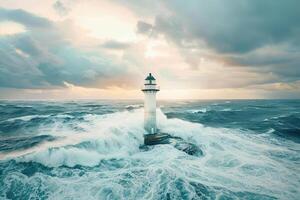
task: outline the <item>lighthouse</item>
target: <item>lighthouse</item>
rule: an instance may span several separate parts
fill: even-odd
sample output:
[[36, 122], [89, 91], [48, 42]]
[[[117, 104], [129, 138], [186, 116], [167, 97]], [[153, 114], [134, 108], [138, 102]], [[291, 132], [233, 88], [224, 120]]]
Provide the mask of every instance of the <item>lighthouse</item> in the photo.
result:
[[159, 132], [157, 128], [156, 121], [156, 93], [160, 90], [156, 83], [156, 80], [150, 72], [145, 81], [144, 85], [142, 89], [145, 96], [144, 103], [144, 127], [147, 132], [144, 136], [144, 145], [155, 145], [168, 144], [172, 145], [177, 149], [185, 152], [190, 155], [200, 156], [204, 155], [202, 151], [198, 146], [191, 143], [185, 141], [179, 137], [175, 137], [167, 133]]
[[145, 96], [144, 101], [144, 127], [148, 134], [155, 134], [157, 133], [156, 116], [156, 94], [159, 90], [159, 88], [156, 83], [156, 80], [150, 72], [149, 75], [146, 77], [144, 86], [142, 89], [143, 92]]

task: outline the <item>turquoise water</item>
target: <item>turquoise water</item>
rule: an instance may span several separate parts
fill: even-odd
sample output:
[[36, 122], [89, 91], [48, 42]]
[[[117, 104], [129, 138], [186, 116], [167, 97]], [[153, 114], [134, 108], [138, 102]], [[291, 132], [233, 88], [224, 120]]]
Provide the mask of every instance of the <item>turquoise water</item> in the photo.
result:
[[300, 199], [300, 100], [258, 100], [224, 101], [159, 101], [158, 124], [160, 130], [199, 146], [205, 155], [198, 157], [190, 155], [169, 145], [159, 145], [146, 149], [140, 147], [143, 143], [143, 106], [141, 101], [70, 101], [66, 102], [34, 101], [0, 101], [0, 199], [292, 199]]

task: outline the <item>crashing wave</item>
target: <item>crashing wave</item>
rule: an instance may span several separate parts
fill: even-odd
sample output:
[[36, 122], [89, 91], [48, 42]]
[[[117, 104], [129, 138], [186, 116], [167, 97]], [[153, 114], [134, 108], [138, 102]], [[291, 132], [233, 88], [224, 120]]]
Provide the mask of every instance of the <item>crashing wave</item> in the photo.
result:
[[[290, 142], [288, 147], [275, 144], [269, 141], [271, 136], [267, 134], [263, 137], [244, 130], [236, 129], [207, 127], [198, 123], [194, 123], [174, 118], [168, 119], [159, 109], [157, 112], [160, 131], [182, 139], [201, 148], [206, 153], [201, 157], [191, 156], [169, 144], [153, 146], [145, 151], [140, 149], [145, 132], [143, 128], [143, 109], [133, 109], [135, 110], [102, 115], [89, 114], [77, 121], [77, 126], [81, 127], [80, 131], [75, 131], [66, 123], [57, 125], [54, 131], [47, 132], [55, 138], [55, 140], [45, 142], [25, 151], [7, 153], [4, 159], [7, 161], [13, 159], [16, 163], [2, 161], [1, 165], [5, 165], [3, 186], [0, 190], [1, 195], [6, 194], [13, 198], [22, 196], [30, 198], [41, 197], [56, 199], [66, 198], [71, 194], [83, 199], [117, 199], [121, 198], [130, 199], [174, 199], [178, 198], [195, 199], [223, 198], [270, 199], [296, 199], [298, 180], [296, 174], [279, 163], [283, 162], [288, 163], [284, 158], [288, 157], [298, 160], [299, 156], [295, 155], [291, 149], [299, 149], [298, 145]], [[282, 193], [283, 182], [291, 183], [289, 187], [284, 187], [286, 193]], [[10, 167], [14, 167], [14, 173], [9, 172]], [[43, 194], [37, 188], [43, 188]]]

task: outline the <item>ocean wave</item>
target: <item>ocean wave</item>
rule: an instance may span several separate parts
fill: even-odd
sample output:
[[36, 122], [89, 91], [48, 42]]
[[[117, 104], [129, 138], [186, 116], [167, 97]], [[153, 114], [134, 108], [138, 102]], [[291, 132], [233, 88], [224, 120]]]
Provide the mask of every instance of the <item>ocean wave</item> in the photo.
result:
[[[91, 114], [84, 116], [85, 121], [77, 122], [77, 125], [83, 130], [75, 132], [68, 127], [57, 127], [51, 132], [47, 131], [50, 135], [57, 137], [55, 141], [50, 141], [26, 150], [2, 154], [0, 157], [7, 158], [24, 156], [19, 160], [34, 161], [50, 166], [52, 161], [61, 154], [62, 159], [60, 164], [57, 162], [53, 162], [53, 166], [57, 166], [66, 164], [71, 166], [77, 162], [63, 160], [72, 159], [72, 156], [63, 156], [76, 151], [80, 153], [77, 155], [91, 154], [95, 153], [99, 156], [94, 156], [95, 160], [99, 162], [100, 158], [105, 154], [122, 153], [126, 152], [128, 156], [133, 151], [137, 151], [143, 142], [143, 136], [144, 132], [143, 125], [143, 112], [140, 110], [133, 113], [128, 111], [104, 115], [91, 115]], [[80, 162], [80, 156], [76, 158], [78, 162], [77, 164], [88, 165], [94, 162]], [[126, 117], [132, 114], [131, 118]]]
[[[25, 151], [6, 154], [5, 160], [15, 159], [22, 170], [14, 173], [5, 172], [4, 191], [17, 190], [16, 185], [23, 186], [27, 185], [33, 196], [41, 195], [35, 188], [42, 188], [49, 193], [47, 198], [62, 199], [72, 194], [79, 198], [101, 199], [110, 198], [138, 199], [187, 198], [226, 198], [230, 197], [252, 199], [297, 199], [297, 187], [299, 180], [296, 170], [288, 170], [295, 160], [288, 161], [288, 165], [283, 165], [285, 158], [297, 159], [292, 149], [297, 149], [297, 144], [289, 142], [286, 146], [275, 144], [269, 140], [270, 134], [260, 135], [247, 130], [228, 128], [216, 128], [175, 118], [169, 118], [159, 109], [157, 110], [158, 126], [161, 132], [165, 132], [183, 139], [200, 147], [205, 153], [203, 157], [195, 157], [178, 150], [170, 145], [157, 145], [147, 151], [142, 151], [138, 148], [143, 142], [143, 109], [134, 109], [134, 110], [101, 115], [89, 114], [84, 115], [82, 120], [76, 121], [77, 125], [83, 129], [76, 131], [62, 123], [50, 134], [56, 137], [61, 136], [54, 141], [46, 142]], [[49, 168], [47, 173], [23, 173], [26, 163], [38, 163]], [[277, 154], [284, 151], [284, 156]]]
[[28, 115], [24, 116], [12, 118], [5, 120], [5, 121], [9, 122], [13, 122], [18, 120], [25, 121], [29, 121], [35, 118], [46, 118], [50, 116], [51, 115]]
[[275, 132], [275, 129], [271, 128], [265, 133], [270, 134]]
[[226, 112], [228, 111], [232, 111], [232, 109], [231, 108], [225, 108], [220, 111]]
[[127, 105], [126, 108], [128, 110], [138, 109], [143, 107], [143, 104], [133, 104], [131, 105]]
[[31, 148], [43, 142], [48, 141], [53, 141], [54, 139], [55, 138], [49, 135], [39, 135], [37, 136], [28, 136], [10, 137], [2, 137], [0, 140], [0, 151], [3, 152], [7, 152], [26, 149]]
[[207, 108], [203, 108], [201, 109], [193, 109], [188, 112], [190, 112], [194, 114], [201, 113], [205, 113], [209, 110]]

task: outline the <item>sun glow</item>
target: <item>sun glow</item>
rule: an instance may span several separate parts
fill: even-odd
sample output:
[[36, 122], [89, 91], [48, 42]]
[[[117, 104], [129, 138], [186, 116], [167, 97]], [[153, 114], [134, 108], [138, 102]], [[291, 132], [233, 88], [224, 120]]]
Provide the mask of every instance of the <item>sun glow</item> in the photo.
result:
[[73, 18], [76, 23], [81, 27], [85, 29], [91, 34], [88, 34], [92, 37], [103, 39], [114, 39], [124, 41], [133, 41], [136, 37], [136, 33], [135, 35], [137, 19], [130, 11], [125, 8], [117, 6], [113, 2], [105, 1], [100, 3], [96, 1], [89, 1], [88, 4], [83, 2], [79, 3], [73, 10], [70, 14]]

